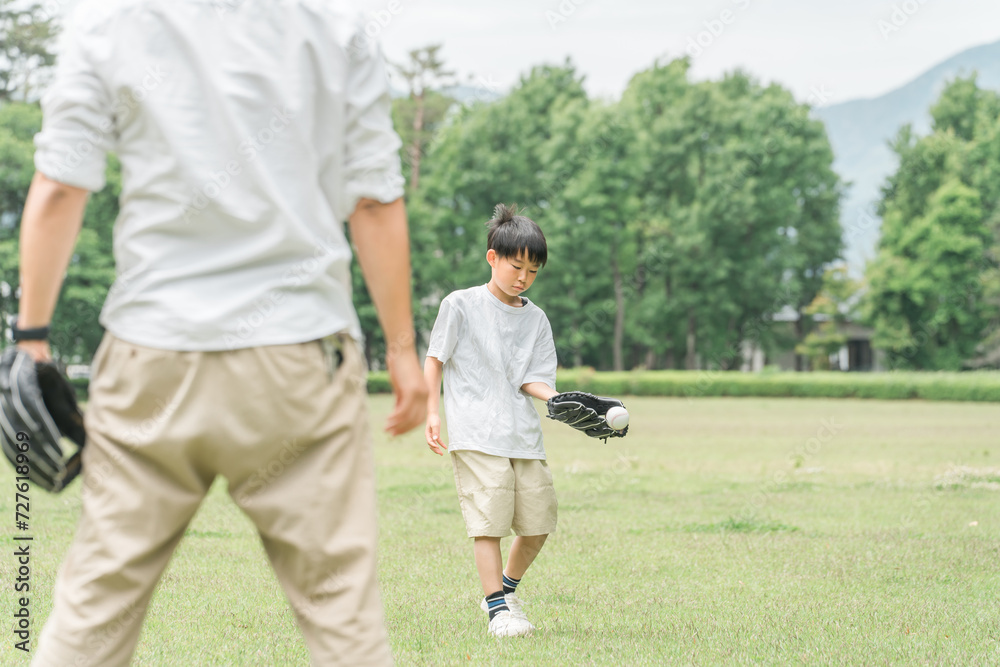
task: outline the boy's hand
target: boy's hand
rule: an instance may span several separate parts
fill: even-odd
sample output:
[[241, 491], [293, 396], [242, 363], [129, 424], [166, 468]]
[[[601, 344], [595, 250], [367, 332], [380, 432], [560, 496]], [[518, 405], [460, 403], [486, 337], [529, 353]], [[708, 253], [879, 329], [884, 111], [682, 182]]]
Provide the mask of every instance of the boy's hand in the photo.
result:
[[435, 412], [428, 412], [427, 421], [425, 432], [425, 437], [428, 445], [432, 451], [439, 455], [443, 455], [447, 447], [444, 442], [441, 441], [440, 436], [441, 423], [439, 415]]

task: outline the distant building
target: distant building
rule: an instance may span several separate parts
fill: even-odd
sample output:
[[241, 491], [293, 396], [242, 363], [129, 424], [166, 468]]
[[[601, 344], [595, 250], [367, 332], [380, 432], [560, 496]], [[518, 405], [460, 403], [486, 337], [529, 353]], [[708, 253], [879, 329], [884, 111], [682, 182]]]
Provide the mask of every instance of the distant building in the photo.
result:
[[833, 357], [831, 357], [831, 368], [835, 370], [854, 371], [886, 371], [885, 352], [872, 348], [871, 341], [875, 330], [852, 322], [847, 322], [837, 328], [847, 336], [847, 342], [838, 353], [835, 366]]
[[71, 364], [66, 366], [66, 374], [69, 379], [76, 379], [85, 378], [89, 379], [90, 375], [90, 366], [82, 364]]
[[[747, 372], [758, 372], [769, 366], [776, 367], [782, 371], [796, 371], [795, 341], [797, 341], [795, 326], [798, 316], [791, 308], [785, 308], [774, 316], [776, 339], [789, 342], [774, 349], [765, 350], [754, 341], [744, 341], [742, 346], [743, 360], [741, 370]], [[838, 332], [844, 334], [847, 340], [837, 353], [831, 354], [829, 358], [829, 370], [865, 372], [878, 372], [886, 370], [885, 353], [872, 347], [871, 342], [875, 330], [852, 321], [837, 324]]]

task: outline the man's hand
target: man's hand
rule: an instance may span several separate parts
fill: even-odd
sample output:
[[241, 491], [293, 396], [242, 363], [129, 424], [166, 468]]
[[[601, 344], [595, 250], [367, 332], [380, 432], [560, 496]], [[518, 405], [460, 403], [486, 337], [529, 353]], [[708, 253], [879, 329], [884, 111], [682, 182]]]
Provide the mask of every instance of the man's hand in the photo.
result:
[[434, 412], [429, 412], [427, 416], [425, 432], [425, 438], [428, 445], [433, 452], [439, 455], [443, 455], [447, 447], [445, 443], [440, 440], [441, 422], [440, 417], [436, 411]]
[[386, 421], [385, 430], [392, 436], [402, 435], [419, 425], [425, 418], [428, 392], [415, 350], [411, 349], [386, 356], [395, 399], [395, 409]]
[[[16, 468], [19, 476], [27, 476], [31, 481], [50, 492], [59, 492], [81, 471], [82, 451], [86, 442], [83, 414], [76, 401], [75, 392], [69, 382], [52, 363], [35, 363], [20, 346], [6, 348], [0, 358], [0, 440], [4, 454]], [[72, 440], [76, 447], [67, 447], [62, 443], [63, 437]]]
[[402, 199], [386, 204], [362, 198], [350, 218], [350, 233], [363, 274], [387, 342], [387, 364], [396, 399], [395, 409], [386, 422], [386, 431], [392, 435], [400, 435], [416, 427], [425, 417], [428, 392], [415, 351], [410, 282], [410, 254], [407, 219]]
[[28, 354], [35, 363], [52, 361], [50, 347], [48, 341], [43, 340], [37, 341], [21, 341], [17, 343], [17, 347]]

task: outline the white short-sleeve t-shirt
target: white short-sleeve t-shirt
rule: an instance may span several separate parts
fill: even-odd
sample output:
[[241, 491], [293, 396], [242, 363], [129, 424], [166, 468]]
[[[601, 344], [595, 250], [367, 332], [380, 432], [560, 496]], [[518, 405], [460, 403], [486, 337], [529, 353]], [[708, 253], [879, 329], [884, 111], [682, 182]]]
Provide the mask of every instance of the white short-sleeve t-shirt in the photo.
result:
[[540, 420], [531, 396], [519, 390], [524, 383], [542, 382], [555, 389], [557, 357], [550, 325], [543, 311], [523, 296], [521, 308], [507, 305], [492, 294], [485, 284], [451, 293], [442, 302], [431, 335], [427, 355], [443, 362], [444, 404], [450, 450], [474, 450], [506, 458], [545, 459]]

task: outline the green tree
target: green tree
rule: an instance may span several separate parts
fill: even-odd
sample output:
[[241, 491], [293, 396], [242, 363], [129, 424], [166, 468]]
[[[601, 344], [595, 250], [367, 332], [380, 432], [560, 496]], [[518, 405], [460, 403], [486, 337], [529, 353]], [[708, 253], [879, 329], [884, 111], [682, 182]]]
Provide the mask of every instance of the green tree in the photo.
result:
[[809, 305], [803, 310], [803, 314], [817, 321], [816, 325], [796, 347], [796, 353], [808, 359], [812, 370], [826, 370], [830, 369], [829, 356], [841, 349], [847, 342], [847, 337], [843, 330], [844, 325], [856, 319], [861, 283], [851, 278], [845, 265], [829, 267], [824, 273], [822, 288]]
[[634, 77], [624, 98], [637, 130], [643, 204], [641, 217], [652, 222], [642, 243], [657, 248], [665, 275], [655, 281], [664, 287], [664, 296], [643, 293], [646, 313], [667, 306], [671, 315], [660, 330], [668, 342], [667, 363], [683, 355], [685, 367], [738, 368], [741, 341], [770, 342], [771, 316], [788, 304], [799, 310], [811, 301], [820, 287], [823, 266], [837, 258], [841, 245], [837, 213], [841, 187], [831, 167], [833, 157], [822, 125], [808, 117], [808, 108], [795, 102], [789, 92], [775, 85], [763, 87], [739, 71], [716, 82], [691, 83], [687, 78], [687, 59], [656, 66]]
[[[549, 173], [544, 146], [553, 138], [552, 119], [565, 107], [587, 101], [580, 80], [572, 65], [535, 67], [508, 95], [494, 102], [477, 102], [461, 107], [441, 130], [424, 157], [421, 187], [410, 199], [411, 230], [415, 260], [414, 271], [415, 290], [418, 300], [415, 314], [418, 331], [430, 330], [441, 298], [451, 291], [487, 282], [490, 270], [485, 261], [485, 224], [497, 202], [519, 202], [524, 213], [536, 220], [547, 234], [553, 259], [562, 254], [550, 245], [558, 239], [551, 227], [551, 200], [562, 190], [563, 182]], [[531, 298], [544, 304], [551, 266], [545, 267], [540, 274]], [[557, 338], [557, 347], [566, 349]]]
[[[119, 162], [112, 155], [108, 168], [108, 186], [91, 196], [80, 235], [64, 281], [52, 323], [51, 341], [54, 354], [63, 359], [89, 361], [104, 334], [98, 318], [103, 302], [115, 276], [112, 248], [112, 227], [117, 216], [121, 179]], [[33, 137], [41, 129], [41, 112], [36, 104], [8, 103], [0, 107], [0, 320], [0, 339], [5, 341], [8, 318], [17, 312], [20, 218], [34, 171], [33, 156], [34, 152]]]
[[[55, 62], [50, 47], [56, 32], [55, 23], [39, 2], [19, 2], [0, 0], [0, 101], [7, 101], [0, 105], [0, 318], [1, 340], [5, 341], [8, 318], [17, 312], [20, 219], [33, 174], [33, 136], [41, 130], [41, 112], [37, 105], [10, 101], [17, 91], [22, 99], [28, 99], [34, 90], [42, 85], [47, 69]], [[117, 161], [112, 160], [109, 169], [109, 186], [92, 197], [81, 233], [65, 279], [52, 324], [51, 340], [54, 354], [60, 358], [90, 360], [103, 332], [98, 321], [98, 313], [114, 275], [111, 247], [111, 228], [117, 212], [117, 195], [121, 185]]]
[[768, 342], [771, 315], [789, 304], [802, 310], [821, 288], [823, 267], [838, 256], [841, 232], [836, 218], [841, 186], [831, 168], [832, 156], [823, 128], [779, 86], [763, 87], [739, 72], [716, 82], [692, 83], [688, 78], [688, 61], [659, 64], [635, 76], [620, 103], [589, 101], [572, 66], [534, 68], [507, 97], [493, 103], [464, 106], [447, 122], [425, 157], [423, 184], [411, 199], [418, 294], [423, 328], [429, 327], [441, 295], [486, 280], [480, 227], [497, 201], [519, 201], [542, 226], [549, 240], [550, 260], [533, 289], [533, 299], [544, 306], [552, 324], [561, 363], [609, 368], [673, 366], [682, 358], [686, 367], [736, 368], [742, 339]]
[[397, 100], [393, 106], [394, 124], [403, 141], [403, 160], [407, 173], [410, 189], [414, 191], [419, 187], [421, 161], [427, 144], [448, 110], [454, 103], [454, 99], [440, 91], [453, 81], [454, 72], [446, 69], [438, 53], [442, 45], [438, 44], [409, 51], [409, 63], [394, 65], [407, 84], [410, 95], [404, 100]]
[[967, 142], [972, 140], [975, 134], [980, 108], [987, 103], [991, 97], [995, 98], [995, 94], [980, 89], [977, 84], [977, 75], [974, 74], [967, 78], [959, 78], [950, 83], [946, 91], [930, 109], [933, 122], [932, 129], [935, 133], [951, 133], [960, 139]]
[[882, 223], [886, 231], [877, 257], [867, 271], [871, 287], [867, 300], [868, 317], [875, 327], [874, 346], [887, 350], [891, 367], [902, 368], [958, 370], [976, 352], [988, 320], [980, 275], [985, 265], [989, 236], [984, 225], [980, 197], [976, 191], [956, 181], [949, 181], [931, 196], [926, 215], [908, 220], [891, 210]]
[[[456, 101], [442, 90], [453, 80], [453, 72], [446, 70], [438, 54], [441, 45], [433, 45], [409, 52], [409, 63], [394, 66], [408, 84], [409, 96], [393, 99], [392, 114], [395, 129], [401, 137], [402, 145], [400, 152], [402, 172], [407, 184], [411, 221], [411, 240], [418, 231], [413, 227], [414, 222], [419, 223], [420, 215], [413, 216], [414, 206], [419, 207], [419, 201], [412, 196], [420, 186], [421, 165], [425, 154], [445, 122], [449, 110], [455, 106]], [[358, 264], [354, 261], [351, 268], [353, 300], [365, 338], [365, 354], [374, 366], [384, 357], [384, 340], [377, 314]], [[427, 261], [414, 252], [413, 259], [415, 265]]]
[[7, 341], [7, 330], [9, 318], [17, 313], [18, 259], [18, 238], [20, 217], [34, 171], [32, 138], [41, 128], [41, 110], [35, 105], [16, 103], [0, 104], [0, 345]]
[[878, 255], [866, 271], [870, 289], [865, 302], [866, 319], [875, 327], [874, 345], [887, 350], [890, 366], [929, 369], [951, 369], [1000, 363], [1000, 280], [997, 267], [1000, 236], [1000, 94], [978, 89], [975, 76], [952, 80], [932, 108], [933, 133], [918, 138], [909, 126], [902, 128], [892, 145], [899, 159], [899, 168], [888, 178], [879, 207], [883, 220]]
[[9, 101], [19, 92], [21, 101], [27, 101], [34, 90], [42, 86], [49, 69], [56, 59], [50, 49], [58, 27], [39, 1], [20, 2], [16, 0], [0, 0], [0, 102]]
[[560, 325], [555, 337], [566, 361], [579, 365], [586, 356], [593, 365], [623, 370], [628, 339], [626, 322], [633, 323], [631, 303], [635, 301], [636, 249], [634, 228], [640, 203], [637, 194], [637, 163], [631, 154], [636, 137], [625, 122], [619, 105], [578, 99], [553, 111], [553, 132], [543, 151], [543, 163], [553, 186], [544, 201], [551, 257], [544, 283], [540, 283], [539, 298], [545, 298], [550, 318]]

